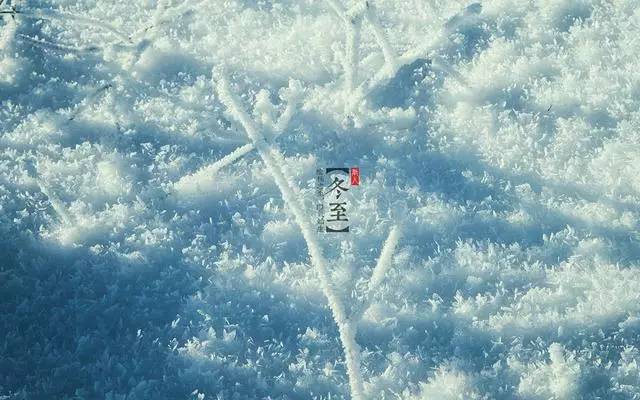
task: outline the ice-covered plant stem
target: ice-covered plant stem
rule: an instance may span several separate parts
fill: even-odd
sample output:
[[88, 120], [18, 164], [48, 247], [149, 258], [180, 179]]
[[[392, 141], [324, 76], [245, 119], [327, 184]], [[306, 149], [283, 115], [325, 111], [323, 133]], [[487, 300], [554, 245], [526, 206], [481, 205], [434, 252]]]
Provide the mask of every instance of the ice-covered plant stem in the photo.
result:
[[[393, 227], [384, 245], [367, 287], [365, 300], [357, 312], [349, 314], [344, 303], [330, 280], [330, 273], [317, 236], [301, 202], [295, 194], [299, 190], [284, 177], [283, 156], [275, 146], [267, 142], [257, 123], [250, 116], [231, 89], [224, 67], [216, 67], [213, 71], [214, 86], [221, 101], [227, 108], [229, 113], [244, 129], [251, 143], [236, 150], [243, 154], [255, 148], [277, 185], [286, 204], [293, 214], [295, 221], [299, 226], [308, 248], [311, 263], [319, 278], [323, 293], [327, 299], [334, 320], [337, 326], [344, 353], [352, 400], [361, 400], [365, 398], [364, 385], [361, 369], [360, 348], [356, 340], [357, 326], [372, 301], [373, 295], [391, 266], [393, 254], [400, 237], [400, 226]], [[294, 98], [289, 97], [290, 101], [281, 119], [290, 119], [293, 111]], [[213, 165], [222, 167], [235, 158], [233, 153]]]
[[232, 91], [224, 68], [219, 67], [213, 69], [213, 77], [219, 98], [226, 107], [231, 115], [242, 125], [269, 172], [274, 179], [286, 203], [293, 214], [307, 244], [311, 262], [320, 280], [323, 293], [326, 297], [334, 319], [337, 325], [344, 352], [352, 400], [363, 400], [364, 393], [363, 380], [360, 369], [360, 350], [355, 338], [355, 329], [347, 314], [345, 307], [337, 292], [330, 281], [330, 275], [317, 237], [300, 201], [295, 194], [295, 189], [285, 177], [279, 161], [282, 157], [278, 150], [267, 142], [255, 123], [241, 105], [236, 96]]

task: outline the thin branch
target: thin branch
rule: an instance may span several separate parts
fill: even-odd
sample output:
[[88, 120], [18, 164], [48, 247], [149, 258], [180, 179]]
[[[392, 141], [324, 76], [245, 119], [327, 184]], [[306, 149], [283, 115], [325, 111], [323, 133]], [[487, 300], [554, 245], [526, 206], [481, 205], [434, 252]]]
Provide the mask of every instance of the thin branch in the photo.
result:
[[38, 185], [41, 191], [48, 199], [53, 209], [56, 213], [60, 221], [67, 225], [72, 225], [74, 222], [74, 220], [68, 212], [62, 202], [54, 195], [48, 189], [45, 183], [39, 178], [35, 178], [36, 182]]
[[422, 56], [427, 53], [427, 49], [421, 49], [415, 48], [406, 52], [401, 56], [396, 58], [394, 63], [377, 71], [376, 73], [365, 80], [355, 89], [355, 101], [361, 101], [372, 92], [397, 74], [401, 68], [414, 62]]
[[365, 295], [365, 299], [358, 312], [352, 317], [354, 321], [360, 321], [363, 315], [371, 305], [381, 283], [392, 265], [393, 254], [401, 236], [401, 229], [399, 225], [395, 225], [391, 230], [388, 237], [383, 246], [379, 258], [370, 278], [367, 287]]
[[346, 76], [346, 88], [350, 93], [355, 89], [358, 80], [359, 50], [360, 40], [361, 18], [357, 17], [354, 17], [345, 24], [346, 36], [345, 72]]
[[345, 16], [345, 11], [341, 5], [334, 0], [325, 0], [328, 5], [341, 20], [346, 23], [348, 22]]
[[131, 43], [130, 37], [120, 31], [112, 25], [106, 22], [100, 20], [50, 9], [20, 9], [22, 10], [2, 11], [0, 13], [4, 13], [22, 16], [27, 18], [38, 19], [66, 21], [73, 21], [78, 23], [96, 27], [111, 33], [118, 38], [121, 42]]
[[85, 103], [78, 106], [71, 114], [67, 121], [68, 122], [74, 121], [76, 117], [82, 113], [92, 104], [104, 93], [108, 90], [114, 86], [111, 84], [107, 84], [102, 86], [97, 89], [90, 95], [85, 98]]
[[340, 298], [334, 289], [330, 280], [330, 275], [316, 234], [298, 198], [295, 194], [295, 189], [289, 180], [285, 178], [282, 166], [277, 159], [281, 156], [278, 150], [268, 144], [255, 123], [241, 106], [239, 101], [231, 90], [226, 74], [223, 69], [215, 69], [213, 75], [218, 81], [216, 87], [220, 99], [227, 107], [230, 113], [243, 127], [256, 148], [261, 158], [274, 179], [286, 203], [293, 214], [296, 222], [300, 228], [308, 248], [311, 262], [318, 274], [323, 292], [327, 299], [335, 321], [338, 327], [345, 356], [352, 398], [356, 400], [362, 400], [364, 395], [364, 387], [360, 369], [360, 352], [359, 347], [355, 340], [355, 330], [347, 316], [345, 308]]
[[254, 149], [254, 144], [249, 143], [235, 149], [234, 151], [217, 161], [200, 169], [192, 174], [184, 176], [174, 183], [174, 187], [179, 191], [184, 188], [192, 185], [199, 186], [199, 182], [212, 178], [223, 168], [231, 164]]
[[160, 23], [168, 8], [168, 6], [169, 0], [158, 0], [155, 12], [154, 13], [151, 20], [152, 22], [152, 26], [158, 26]]
[[[347, 22], [345, 26], [346, 34], [346, 50], [345, 75], [346, 87], [351, 92], [351, 96], [347, 101], [345, 108], [346, 113], [351, 113], [356, 105], [362, 102], [370, 93], [396, 75], [401, 68], [414, 62], [420, 58], [427, 57], [433, 61], [432, 67], [446, 72], [464, 85], [469, 85], [462, 76], [438, 60], [434, 53], [443, 40], [442, 33], [434, 42], [422, 44], [413, 48], [398, 56], [391, 46], [377, 18], [374, 7], [370, 0], [359, 2], [351, 9], [345, 12], [334, 0], [325, 0], [339, 17]], [[362, 17], [365, 19], [367, 23], [371, 25], [376, 41], [381, 49], [385, 60], [385, 66], [361, 82], [357, 85], [359, 62], [357, 54], [359, 43], [360, 22], [356, 26], [349, 22]]]
[[335, 0], [325, 0], [330, 7], [334, 12], [344, 23], [345, 35], [345, 58], [344, 62], [345, 76], [345, 88], [348, 92], [352, 92], [356, 86], [358, 78], [358, 73], [359, 55], [358, 55], [360, 40], [360, 34], [362, 19], [362, 15], [358, 12], [361, 7], [356, 7], [346, 12]]
[[47, 41], [43, 39], [31, 37], [20, 33], [16, 35], [19, 39], [45, 49], [53, 50], [58, 51], [80, 53], [93, 53], [98, 52], [102, 49], [96, 46], [80, 47], [59, 44]]
[[168, 7], [168, 0], [159, 0], [158, 5], [151, 19], [151, 24], [143, 28], [136, 31], [136, 32], [130, 36], [137, 42], [144, 40], [155, 40], [159, 33], [157, 28], [163, 25], [177, 17], [182, 15], [200, 6], [205, 1], [203, 0], [198, 1], [194, 4], [190, 2], [186, 1], [179, 5], [174, 7]]
[[401, 68], [412, 63], [421, 58], [427, 58], [431, 60], [433, 68], [447, 73], [464, 85], [468, 85], [468, 83], [461, 74], [454, 70], [445, 63], [441, 62], [440, 58], [434, 55], [436, 46], [418, 46], [407, 51], [397, 58], [395, 64], [390, 68], [382, 69], [372, 76], [361, 83], [355, 91], [355, 95], [356, 101], [360, 101], [372, 92], [397, 74]]
[[[209, 136], [205, 139], [213, 143], [225, 145], [236, 145], [240, 146], [246, 144], [246, 139], [242, 138], [232, 137], [227, 137], [219, 136], [214, 134]], [[195, 132], [198, 133], [206, 132], [207, 128], [202, 128]]]
[[[345, 103], [345, 114], [352, 114], [354, 109], [373, 89], [374, 85], [395, 75], [399, 69], [397, 57], [377, 19], [373, 5], [370, 1], [359, 1], [349, 10], [345, 11], [333, 0], [326, 0], [329, 5], [340, 18], [344, 21], [345, 29], [345, 89], [350, 94]], [[371, 26], [375, 39], [383, 54], [385, 61], [385, 66], [378, 71], [375, 75], [359, 83], [358, 73], [360, 64], [359, 55], [360, 39], [363, 19]]]
[[375, 38], [383, 53], [385, 59], [386, 67], [390, 70], [395, 69], [396, 59], [395, 53], [386, 37], [386, 36], [379, 22], [373, 6], [371, 0], [365, 2], [366, 6], [364, 12], [364, 16], [371, 27], [374, 33]]
[[[213, 163], [204, 167], [192, 174], [183, 177], [174, 184], [174, 188], [184, 188], [185, 186], [198, 181], [210, 178], [215, 175], [223, 168], [230, 165], [250, 152], [256, 147], [252, 143], [248, 143], [235, 149], [234, 151]], [[280, 98], [288, 102], [285, 109], [280, 116], [272, 128], [274, 134], [279, 135], [287, 128], [294, 113], [302, 98], [303, 93], [303, 89], [299, 81], [294, 80], [290, 80], [287, 88], [281, 89]], [[215, 138], [220, 142], [229, 142], [236, 143], [237, 141], [221, 138]]]
[[200, 0], [194, 3], [187, 1], [183, 2], [177, 6], [166, 9], [162, 16], [158, 19], [157, 23], [162, 24], [177, 17], [185, 14], [201, 6], [206, 0]]
[[2, 29], [0, 37], [0, 51], [3, 52], [9, 50], [11, 46], [11, 43], [16, 34], [17, 28], [17, 23], [14, 18], [4, 18], [6, 22]]
[[287, 88], [282, 90], [281, 89], [280, 98], [286, 101], [287, 105], [275, 124], [273, 129], [276, 134], [282, 133], [288, 126], [294, 114], [296, 109], [302, 100], [303, 94], [303, 88], [299, 81], [291, 79]]

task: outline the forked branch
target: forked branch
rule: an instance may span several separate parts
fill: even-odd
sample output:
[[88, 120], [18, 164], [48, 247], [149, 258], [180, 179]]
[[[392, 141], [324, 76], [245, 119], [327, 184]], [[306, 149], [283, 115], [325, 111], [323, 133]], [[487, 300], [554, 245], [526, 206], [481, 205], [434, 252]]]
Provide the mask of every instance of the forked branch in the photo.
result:
[[231, 89], [226, 73], [222, 68], [214, 69], [213, 77], [217, 80], [216, 87], [220, 99], [227, 108], [230, 114], [242, 125], [276, 183], [286, 203], [293, 214], [296, 222], [299, 226], [308, 248], [311, 262], [318, 275], [324, 295], [327, 299], [335, 322], [338, 328], [345, 356], [351, 394], [353, 400], [364, 400], [364, 387], [360, 367], [360, 350], [355, 338], [355, 328], [347, 315], [343, 302], [335, 290], [330, 280], [330, 275], [318, 239], [310, 221], [295, 193], [296, 189], [284, 175], [282, 166], [279, 161], [281, 155], [277, 149], [268, 144], [255, 123], [244, 109]]

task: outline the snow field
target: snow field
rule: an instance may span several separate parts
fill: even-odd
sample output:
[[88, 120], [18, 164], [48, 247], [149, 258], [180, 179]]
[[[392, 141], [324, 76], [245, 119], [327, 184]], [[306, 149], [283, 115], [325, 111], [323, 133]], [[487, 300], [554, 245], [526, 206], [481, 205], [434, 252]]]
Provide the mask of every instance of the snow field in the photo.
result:
[[[632, 399], [640, 395], [638, 280], [639, 162], [640, 14], [634, 1], [536, 1], [490, 0], [481, 3], [379, 0], [374, 2], [304, 1], [128, 2], [5, 0], [0, 10], [24, 10], [21, 14], [2, 13], [0, 28], [0, 268], [0, 395], [8, 398], [209, 399], [359, 399]], [[315, 234], [312, 225], [316, 166], [360, 166], [363, 176], [351, 215], [355, 229], [344, 242]], [[210, 70], [224, 65], [227, 78]]]

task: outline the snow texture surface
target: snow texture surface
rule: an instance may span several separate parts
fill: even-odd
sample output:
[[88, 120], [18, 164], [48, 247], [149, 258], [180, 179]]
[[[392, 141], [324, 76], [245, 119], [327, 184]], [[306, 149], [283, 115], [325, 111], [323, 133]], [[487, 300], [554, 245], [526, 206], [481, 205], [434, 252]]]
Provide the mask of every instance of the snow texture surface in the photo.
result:
[[[512, 399], [640, 399], [640, 9], [636, 0], [489, 0], [477, 3], [454, 0], [133, 0], [0, 0], [0, 399], [218, 400], [265, 399], [441, 400]], [[359, 166], [362, 184], [354, 191], [349, 234], [318, 234], [315, 229], [315, 168]]]

